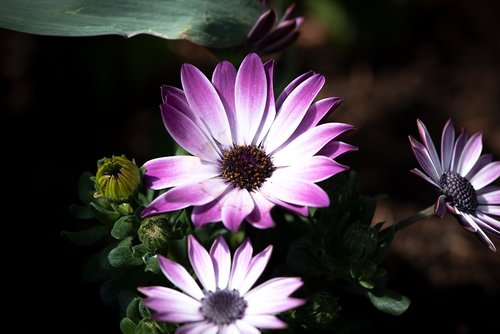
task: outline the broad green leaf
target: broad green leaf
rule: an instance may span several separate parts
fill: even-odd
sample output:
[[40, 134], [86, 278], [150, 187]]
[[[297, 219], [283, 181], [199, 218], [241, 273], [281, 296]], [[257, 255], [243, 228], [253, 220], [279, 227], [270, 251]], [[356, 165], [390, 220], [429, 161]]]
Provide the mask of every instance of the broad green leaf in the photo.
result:
[[74, 232], [66, 231], [60, 232], [63, 236], [68, 238], [68, 240], [75, 244], [80, 245], [88, 245], [92, 244], [96, 242], [102, 238], [108, 233], [108, 229], [104, 226], [100, 225], [85, 230]]
[[92, 201], [89, 205], [89, 206], [92, 212], [98, 220], [105, 224], [109, 224], [114, 222], [115, 221], [120, 217], [120, 214], [114, 211], [108, 210], [98, 205], [93, 202]]
[[226, 47], [241, 44], [245, 39], [246, 34], [263, 10], [258, 1], [254, 0], [128, 0], [46, 0], [42, 1], [24, 0], [3, 0], [0, 15], [0, 27], [35, 34], [61, 36], [92, 36], [114, 34], [130, 37], [139, 34], [148, 34], [167, 39], [186, 39], [201, 45], [215, 47]]
[[125, 239], [129, 234], [132, 228], [133, 222], [136, 218], [133, 216], [125, 216], [120, 218], [115, 222], [111, 231], [111, 235], [115, 238], [119, 240]]
[[123, 334], [135, 334], [136, 325], [131, 319], [127, 318], [123, 318], [120, 322], [120, 329]]
[[386, 313], [397, 316], [405, 312], [408, 308], [410, 304], [410, 300], [408, 298], [388, 289], [377, 287], [369, 291], [367, 291], [367, 295], [372, 304], [379, 310]]

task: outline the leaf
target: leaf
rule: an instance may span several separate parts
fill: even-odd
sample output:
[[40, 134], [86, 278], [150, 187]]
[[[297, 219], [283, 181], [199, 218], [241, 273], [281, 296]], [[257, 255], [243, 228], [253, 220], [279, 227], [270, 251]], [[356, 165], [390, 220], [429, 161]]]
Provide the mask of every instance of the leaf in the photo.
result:
[[149, 258], [145, 268], [145, 271], [150, 271], [154, 273], [155, 274], [160, 274], [161, 271], [158, 260], [156, 255]]
[[132, 321], [137, 322], [142, 318], [139, 313], [138, 307], [141, 300], [141, 298], [137, 297], [133, 299], [132, 300], [129, 304], [126, 310], [126, 314], [127, 318], [131, 319]]
[[89, 245], [94, 243], [98, 241], [102, 238], [108, 233], [108, 229], [104, 226], [100, 225], [99, 226], [95, 226], [85, 230], [73, 232], [65, 231], [61, 232], [61, 235], [67, 238], [71, 242], [78, 245]]
[[111, 231], [111, 235], [115, 238], [119, 240], [125, 239], [129, 234], [132, 228], [132, 225], [134, 220], [134, 216], [125, 216], [120, 218], [115, 222]]
[[[91, 195], [95, 192], [95, 187], [94, 183], [91, 178], [93, 175], [89, 172], [83, 172], [79, 179], [78, 188], [78, 192], [79, 198], [83, 203], [88, 204], [91, 200], [93, 196]], [[3, 14], [0, 14], [0, 27], [2, 24], [2, 16], [6, 14], [5, 13], [4, 11]]]
[[70, 205], [69, 210], [70, 214], [76, 218], [83, 220], [87, 220], [93, 218], [95, 218], [94, 217], [93, 213], [88, 209], [90, 208], [80, 205]]
[[410, 300], [408, 298], [388, 289], [380, 287], [376, 287], [366, 293], [368, 297], [371, 302], [377, 309], [381, 311], [395, 316], [400, 315], [405, 312], [408, 308], [410, 304]]
[[120, 322], [120, 329], [123, 334], [135, 334], [136, 325], [133, 321], [128, 318], [123, 318]]
[[187, 39], [197, 44], [214, 47], [226, 47], [240, 44], [245, 41], [245, 36], [261, 13], [263, 9], [256, 0], [191, 0], [187, 1], [171, 0], [47, 0], [41, 2], [34, 2], [30, 0], [3, 0], [0, 18], [0, 27], [34, 34], [62, 36], [92, 36], [114, 34], [130, 37], [139, 34], [148, 34], [167, 39]]
[[89, 206], [92, 212], [98, 220], [105, 224], [109, 224], [112, 223], [117, 220], [120, 216], [120, 214], [114, 211], [107, 210], [93, 202], [92, 201], [89, 205]]

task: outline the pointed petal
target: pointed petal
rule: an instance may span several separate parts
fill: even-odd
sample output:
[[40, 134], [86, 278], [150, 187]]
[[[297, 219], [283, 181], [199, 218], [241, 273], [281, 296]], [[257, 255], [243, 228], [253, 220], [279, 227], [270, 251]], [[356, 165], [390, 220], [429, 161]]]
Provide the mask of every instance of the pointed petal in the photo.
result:
[[492, 205], [492, 204], [496, 205], [500, 205], [500, 190], [485, 193], [477, 196], [477, 198], [478, 204], [483, 205], [488, 205], [486, 204]]
[[267, 329], [282, 329], [287, 327], [287, 324], [279, 319], [275, 315], [261, 314], [259, 315], [247, 315], [242, 319], [253, 326], [258, 328]]
[[476, 217], [487, 225], [491, 227], [491, 229], [496, 231], [496, 233], [493, 233], [497, 236], [500, 237], [498, 234], [500, 234], [500, 221], [492, 217], [481, 212], [476, 212]]
[[285, 202], [301, 206], [326, 207], [331, 203], [326, 192], [321, 188], [315, 184], [307, 181], [296, 179], [279, 179], [273, 176], [261, 187], [261, 192], [267, 197], [275, 197]]
[[500, 177], [500, 161], [496, 161], [488, 164], [479, 171], [469, 180], [473, 187], [477, 191], [484, 187], [488, 185]]
[[493, 156], [490, 154], [484, 154], [479, 157], [479, 158], [476, 163], [472, 168], [466, 175], [465, 178], [469, 180], [480, 170], [485, 166], [491, 162], [493, 161]]
[[310, 78], [301, 83], [297, 88], [293, 90], [290, 94], [284, 101], [269, 131], [265, 146], [269, 152], [273, 151], [286, 141], [292, 134], [300, 123], [309, 107], [316, 96], [323, 86], [325, 81], [324, 76], [316, 74]]
[[225, 107], [231, 132], [232, 138], [235, 143], [241, 142], [241, 139], [237, 137], [238, 133], [238, 130], [236, 118], [236, 112], [234, 96], [235, 92], [235, 84], [237, 72], [234, 66], [229, 61], [220, 61], [218, 64], [213, 73], [212, 82], [218, 93]]
[[161, 87], [161, 91], [162, 101], [165, 102], [167, 101], [167, 97], [170, 96], [174, 96], [186, 102], [187, 105], [187, 101], [184, 92], [180, 89], [179, 88], [167, 85], [162, 85]]
[[478, 211], [480, 211], [487, 214], [491, 214], [493, 215], [500, 216], [500, 206], [496, 205], [478, 205], [476, 209]]
[[292, 91], [296, 88], [303, 82], [314, 75], [315, 74], [312, 70], [301, 75], [288, 84], [283, 91], [278, 97], [276, 101], [276, 110], [280, 110], [283, 103], [285, 99], [289, 96]]
[[248, 303], [248, 307], [246, 311], [246, 315], [265, 314], [275, 314], [298, 306], [303, 304], [304, 300], [292, 298], [289, 298], [290, 293], [291, 294], [303, 285], [303, 283], [300, 278], [290, 277], [278, 277], [265, 282], [248, 292], [244, 297]]
[[247, 35], [247, 43], [253, 43], [265, 36], [272, 28], [276, 22], [277, 18], [276, 11], [270, 9], [265, 12], [258, 18], [256, 22], [250, 30]]
[[190, 234], [188, 237], [188, 257], [198, 279], [204, 287], [206, 291], [216, 291], [216, 285], [215, 274], [213, 265], [212, 260], [209, 254], [201, 244]]
[[226, 198], [226, 194], [230, 192], [230, 189], [226, 189], [226, 191], [218, 197], [212, 201], [206, 204], [199, 206], [194, 207], [191, 217], [193, 223], [195, 227], [199, 228], [209, 223], [212, 223], [222, 221], [222, 210], [223, 204]]
[[144, 164], [145, 170], [143, 178], [143, 183], [147, 188], [160, 189], [195, 183], [220, 175], [220, 167], [215, 164], [203, 161], [197, 157], [191, 156], [173, 156], [169, 157], [159, 158], [148, 161]]
[[171, 312], [188, 313], [198, 314], [201, 305], [199, 301], [187, 295], [176, 290], [160, 286], [154, 286], [152, 287], [139, 287], [138, 290], [142, 293], [149, 297], [144, 299], [143, 300], [144, 304], [149, 308], [161, 313]]
[[187, 294], [197, 300], [201, 300], [204, 295], [199, 286], [187, 271], [186, 269], [179, 264], [165, 257], [158, 255], [158, 259], [160, 267], [163, 273], [167, 278], [173, 284], [179, 288]]
[[450, 170], [458, 172], [458, 163], [462, 153], [464, 147], [467, 141], [468, 137], [466, 133], [464, 128], [463, 128], [460, 133], [456, 141], [454, 146]]
[[446, 201], [445, 203], [446, 196], [444, 195], [440, 195], [438, 198], [438, 200], [436, 202], [434, 211], [436, 216], [439, 218], [443, 218], [445, 216], [447, 208], [446, 205]]
[[209, 179], [198, 183], [175, 187], [169, 190], [165, 193], [159, 196], [148, 205], [141, 213], [141, 217], [177, 210], [190, 206], [194, 206], [203, 205], [210, 202], [222, 194], [227, 187], [226, 183], [222, 180], [217, 178]]
[[267, 80], [263, 65], [259, 57], [254, 53], [250, 53], [243, 61], [237, 73], [235, 87], [235, 103], [237, 114], [238, 129], [242, 136], [243, 144], [251, 144], [253, 140], [261, 122], [265, 107], [267, 98]]
[[423, 123], [419, 120], [417, 120], [417, 125], [419, 132], [420, 136], [432, 162], [432, 163], [435, 167], [438, 174], [442, 176], [443, 172], [439, 158], [436, 151], [435, 146], [429, 133], [427, 129]]
[[260, 334], [261, 332], [255, 327], [248, 322], [244, 320], [236, 320], [235, 324], [241, 333], [246, 334]]
[[461, 175], [467, 175], [472, 168], [476, 163], [481, 155], [482, 147], [482, 133], [476, 133], [469, 139], [464, 148], [459, 160], [458, 165], [458, 173]]
[[265, 229], [270, 228], [275, 226], [275, 223], [272, 218], [270, 213], [275, 204], [267, 199], [259, 192], [252, 192], [251, 195], [253, 200], [255, 204], [254, 209], [247, 217], [247, 221], [251, 223], [255, 227], [261, 229]]
[[218, 326], [210, 323], [206, 321], [199, 321], [201, 322], [191, 323], [181, 326], [176, 329], [175, 334], [217, 334], [218, 332]]
[[273, 79], [274, 71], [274, 60], [270, 60], [264, 64], [264, 69], [266, 74], [267, 86], [267, 99], [265, 108], [261, 123], [254, 140], [253, 144], [260, 145], [264, 140], [267, 135], [270, 128], [276, 116], [276, 111], [274, 97]]
[[200, 70], [190, 64], [184, 64], [181, 69], [181, 80], [186, 98], [194, 113], [199, 116], [212, 136], [220, 143], [229, 147], [232, 143], [228, 119], [223, 105], [214, 87]]
[[217, 287], [221, 289], [226, 289], [228, 284], [231, 266], [231, 256], [228, 245], [222, 236], [219, 236], [214, 242], [211, 248], [210, 253], [212, 260], [215, 272], [217, 283]]
[[413, 169], [409, 171], [411, 172], [422, 178], [433, 185], [439, 189], [441, 189], [441, 186], [433, 180], [426, 175], [426, 174], [421, 171], [417, 169]]
[[348, 124], [338, 123], [326, 123], [313, 128], [302, 134], [289, 144], [273, 154], [273, 163], [275, 167], [288, 166], [299, 161], [310, 158], [334, 138], [341, 134], [354, 129], [354, 127]]
[[239, 290], [240, 295], [245, 295], [255, 283], [262, 273], [266, 267], [269, 261], [272, 251], [272, 246], [270, 245], [265, 249], [254, 257], [252, 259], [249, 265], [247, 274], [240, 286], [238, 290]]
[[358, 148], [349, 144], [340, 141], [336, 141], [335, 140], [331, 141], [318, 151], [317, 155], [320, 155], [328, 157], [332, 159], [334, 159], [342, 154], [358, 150]]
[[[435, 183], [439, 183], [440, 178], [442, 174], [438, 173], [438, 167], [435, 166], [425, 146], [418, 142], [413, 137], [409, 136], [410, 143], [415, 156], [417, 160], [422, 168], [427, 174]], [[441, 166], [439, 166], [439, 169], [441, 169]]]
[[187, 116], [168, 104], [162, 104], [161, 106], [162, 116], [166, 129], [175, 141], [191, 154], [205, 160], [216, 163], [221, 158], [215, 147], [214, 143], [208, 138], [207, 134], [203, 131]]
[[451, 170], [450, 169], [453, 152], [454, 145], [455, 139], [455, 132], [450, 118], [446, 123], [443, 130], [442, 134], [441, 147], [441, 165], [444, 172]]
[[234, 289], [238, 290], [245, 278], [247, 274], [249, 265], [252, 258], [253, 249], [250, 241], [247, 237], [243, 242], [238, 248], [235, 252], [232, 265], [228, 287], [228, 289]]
[[484, 244], [492, 251], [496, 251], [496, 249], [494, 245], [490, 239], [489, 238], [476, 223], [471, 216], [467, 214], [463, 214], [462, 217], [468, 225], [476, 232], [473, 232], [480, 240]]
[[296, 214], [306, 217], [309, 215], [309, 211], [307, 206], [302, 206], [296, 205], [282, 201], [282, 200], [278, 199], [270, 194], [265, 194], [263, 193], [268, 200], [274, 203], [279, 206], [284, 208]]
[[301, 162], [298, 162], [288, 167], [280, 168], [273, 172], [273, 175], [282, 178], [287, 179], [285, 178], [299, 179], [311, 182], [318, 182], [326, 179], [340, 172], [347, 170], [348, 167], [340, 164], [327, 157], [321, 156], [314, 156]]
[[227, 196], [223, 204], [221, 213], [222, 217], [223, 224], [231, 231], [236, 231], [239, 227], [244, 219], [251, 213], [254, 208], [254, 203], [249, 193], [246, 189], [234, 188]]
[[237, 327], [234, 323], [230, 323], [232, 324], [224, 325], [219, 325], [219, 330], [218, 334], [243, 334], [245, 333], [240, 333], [239, 329]]
[[279, 50], [287, 46], [293, 42], [298, 36], [298, 26], [302, 23], [303, 19], [301, 17], [294, 20], [288, 20], [280, 22], [277, 26], [260, 40], [255, 46], [256, 50], [257, 49], [261, 48], [261, 54], [268, 54]]
[[165, 322], [178, 323], [182, 323], [198, 321], [204, 320], [204, 316], [203, 316], [200, 311], [198, 314], [186, 313], [174, 312], [171, 312], [167, 313], [155, 313], [152, 317], [152, 319], [159, 321]]

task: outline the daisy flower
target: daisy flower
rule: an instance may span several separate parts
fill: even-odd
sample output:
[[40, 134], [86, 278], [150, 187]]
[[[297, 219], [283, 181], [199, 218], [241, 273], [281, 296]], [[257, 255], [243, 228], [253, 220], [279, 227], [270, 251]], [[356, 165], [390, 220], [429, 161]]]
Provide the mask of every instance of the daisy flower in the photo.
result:
[[496, 250], [494, 245], [485, 233], [486, 232], [500, 238], [500, 220], [491, 216], [500, 216], [500, 187], [491, 185], [500, 175], [500, 161], [493, 162], [492, 156], [488, 154], [481, 155], [482, 149], [482, 133], [475, 133], [469, 139], [464, 128], [456, 139], [452, 123], [449, 119], [442, 132], [441, 153], [439, 158], [432, 140], [424, 124], [418, 120], [417, 125], [422, 143], [409, 136], [410, 142], [414, 153], [423, 171], [415, 168], [411, 171], [439, 189], [440, 193], [434, 208], [435, 215], [442, 218], [447, 211], [454, 215], [465, 229], [476, 234], [482, 242], [492, 250]]
[[154, 319], [159, 321], [184, 324], [176, 329], [176, 334], [201, 333], [259, 333], [259, 329], [276, 329], [285, 328], [286, 324], [274, 315], [302, 305], [305, 300], [288, 297], [303, 284], [300, 278], [290, 277], [273, 278], [252, 289], [251, 288], [263, 272], [271, 256], [272, 246], [269, 246], [252, 258], [253, 249], [250, 241], [246, 239], [235, 252], [233, 261], [227, 244], [221, 235], [216, 239], [208, 253], [191, 234], [188, 238], [188, 257], [202, 288], [198, 285], [186, 269], [179, 264], [159, 255], [158, 258], [161, 269], [167, 279], [184, 292], [161, 286], [137, 288], [140, 292], [147, 296], [143, 301], [145, 305], [154, 311]]
[[193, 156], [174, 156], [155, 159], [145, 163], [144, 184], [153, 189], [172, 188], [152, 201], [142, 212], [143, 217], [181, 209], [194, 205], [191, 217], [196, 228], [219, 220], [231, 231], [237, 230], [244, 219], [257, 228], [268, 228], [275, 225], [269, 212], [276, 204], [300, 215], [308, 215], [308, 207], [327, 207], [330, 202], [327, 193], [315, 184], [349, 168], [332, 160], [339, 155], [357, 148], [334, 139], [339, 135], [354, 128], [350, 124], [336, 123], [318, 124], [328, 113], [342, 102], [342, 98], [332, 97], [313, 102], [325, 81], [322, 75], [311, 72], [303, 74], [290, 83], [275, 101], [273, 89], [273, 60], [263, 65], [257, 54], [249, 54], [243, 61], [238, 71], [228, 61], [223, 61], [216, 66], [211, 83], [194, 65], [184, 64], [181, 70], [182, 90], [169, 86], [162, 86], [163, 101], [161, 111], [165, 127], [174, 140]]

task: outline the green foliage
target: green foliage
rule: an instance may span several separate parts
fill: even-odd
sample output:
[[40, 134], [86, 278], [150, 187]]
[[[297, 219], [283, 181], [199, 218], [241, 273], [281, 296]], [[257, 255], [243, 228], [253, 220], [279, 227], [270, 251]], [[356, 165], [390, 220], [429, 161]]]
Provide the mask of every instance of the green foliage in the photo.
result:
[[148, 34], [167, 39], [186, 39], [201, 45], [213, 47], [225, 47], [238, 45], [243, 43], [247, 33], [260, 14], [263, 9], [256, 0], [221, 0], [217, 1], [203, 0], [189, 0], [185, 1], [167, 0], [112, 0], [104, 2], [97, 0], [47, 0], [35, 5], [31, 0], [4, 0], [2, 4], [2, 10], [0, 14], [0, 27], [36, 34], [62, 36], [90, 36], [114, 34], [130, 37], [139, 34]]

